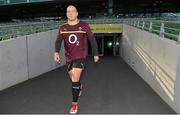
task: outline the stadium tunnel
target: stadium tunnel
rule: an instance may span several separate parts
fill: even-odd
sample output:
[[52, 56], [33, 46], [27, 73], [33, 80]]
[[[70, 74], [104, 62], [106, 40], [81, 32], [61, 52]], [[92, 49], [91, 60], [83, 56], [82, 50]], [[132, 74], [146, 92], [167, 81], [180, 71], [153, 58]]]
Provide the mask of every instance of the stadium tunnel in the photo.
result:
[[[95, 33], [95, 37], [98, 45], [98, 51], [100, 56], [120, 56], [119, 51], [120, 53], [120, 42], [122, 35], [122, 34], [119, 29], [119, 33]], [[91, 47], [89, 41], [88, 43], [88, 54], [89, 56], [92, 55]]]
[[[134, 26], [136, 20], [131, 24], [132, 20], [121, 20], [121, 17], [131, 18], [132, 17], [139, 17], [148, 15], [155, 16], [157, 12], [159, 17], [162, 12], [176, 12], [180, 11], [180, 1], [174, 0], [147, 0], [149, 1], [139, 0], [134, 1], [128, 0], [108, 0], [104, 2], [104, 0], [80, 0], [76, 1], [70, 0], [49, 0], [45, 1], [27, 0], [0, 0], [0, 11], [1, 21], [12, 22], [14, 18], [20, 20], [24, 20], [19, 24], [25, 27], [30, 27], [32, 31], [35, 25], [21, 24], [24, 21], [31, 21], [36, 20], [40, 17], [62, 17], [53, 20], [54, 22], [65, 19], [64, 12], [67, 5], [71, 3], [77, 5], [79, 10], [80, 18], [88, 18], [89, 22], [93, 21], [90, 25], [98, 44], [98, 48], [101, 58], [100, 62], [97, 64], [92, 63], [91, 52], [91, 48], [88, 43], [88, 51], [87, 66], [86, 70], [83, 74], [83, 80], [85, 84], [85, 90], [79, 102], [80, 107], [79, 112], [81, 114], [164, 114], [173, 114], [180, 113], [180, 58], [179, 47], [178, 42], [163, 37], [143, 30]], [[69, 107], [71, 100], [70, 82], [66, 71], [64, 53], [63, 48], [61, 53], [62, 59], [60, 64], [55, 63], [52, 57], [54, 50], [54, 43], [56, 38], [57, 28], [52, 28], [47, 31], [35, 32], [29, 35], [19, 36], [9, 40], [0, 41], [0, 70], [0, 114], [57, 114], [64, 114], [68, 113]], [[17, 29], [15, 25], [8, 26]], [[128, 15], [131, 13], [135, 15]]]

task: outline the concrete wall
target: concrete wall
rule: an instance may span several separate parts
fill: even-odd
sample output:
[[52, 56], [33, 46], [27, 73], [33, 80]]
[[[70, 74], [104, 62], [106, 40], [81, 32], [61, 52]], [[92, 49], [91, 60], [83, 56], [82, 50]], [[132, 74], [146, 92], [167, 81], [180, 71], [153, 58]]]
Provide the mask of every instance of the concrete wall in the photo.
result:
[[[31, 35], [21, 37], [14, 39], [3, 41], [0, 42], [0, 90], [2, 90], [9, 87], [19, 83], [47, 72], [61, 66], [65, 64], [64, 51], [62, 48], [61, 57], [62, 59], [60, 64], [55, 63], [53, 59], [54, 47], [54, 45], [56, 37], [57, 30], [50, 30], [52, 31], [38, 33]], [[63, 49], [63, 44], [62, 47]]]
[[[27, 36], [28, 48], [28, 53], [29, 77], [32, 78], [44, 73], [64, 64], [65, 61], [63, 57], [62, 60], [63, 60], [62, 63], [60, 65], [56, 64], [53, 59], [54, 47], [54, 45], [56, 37], [56, 31], [52, 30], [54, 31], [43, 32]], [[64, 55], [65, 54], [61, 55], [64, 56]]]
[[28, 79], [27, 66], [27, 61], [26, 44], [26, 37], [21, 37], [19, 38], [0, 42], [0, 90], [4, 89], [13, 85], [24, 81]]
[[126, 25], [123, 25], [123, 37], [121, 43], [120, 53], [123, 58], [140, 76], [161, 96], [162, 100], [163, 99], [178, 113], [180, 113], [180, 71], [180, 45], [176, 44], [176, 42], [165, 38], [161, 38], [157, 35]]

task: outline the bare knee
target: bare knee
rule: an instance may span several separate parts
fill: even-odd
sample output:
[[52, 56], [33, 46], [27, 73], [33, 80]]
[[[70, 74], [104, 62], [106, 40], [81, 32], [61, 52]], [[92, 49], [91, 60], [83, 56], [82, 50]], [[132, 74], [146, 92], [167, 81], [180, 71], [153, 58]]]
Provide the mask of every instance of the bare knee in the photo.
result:
[[83, 69], [78, 68], [74, 68], [73, 67], [72, 72], [71, 76], [72, 74], [71, 78], [72, 82], [78, 82], [80, 79], [81, 74], [82, 70]]

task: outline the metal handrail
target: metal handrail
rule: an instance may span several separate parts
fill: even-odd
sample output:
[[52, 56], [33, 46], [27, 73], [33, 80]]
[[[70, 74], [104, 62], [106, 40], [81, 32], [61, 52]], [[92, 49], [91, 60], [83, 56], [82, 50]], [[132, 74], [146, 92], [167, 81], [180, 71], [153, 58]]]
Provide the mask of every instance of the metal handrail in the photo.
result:
[[[173, 37], [174, 40], [178, 41], [178, 38], [180, 38], [180, 36], [177, 35], [172, 33], [168, 33], [167, 30], [171, 30], [173, 31], [180, 32], [180, 29], [178, 28], [167, 27], [166, 25], [166, 23], [170, 24], [169, 23], [175, 24], [177, 22], [177, 24], [180, 24], [180, 22], [175, 21], [176, 22], [169, 21], [157, 20], [151, 19], [135, 18], [133, 19], [130, 18], [126, 19], [81, 19], [84, 21], [90, 24], [118, 24], [122, 23], [131, 25], [132, 26], [137, 27], [139, 28], [153, 33], [154, 32], [161, 34], [162, 36], [166, 35], [166, 37]], [[59, 25], [66, 21], [64, 20], [60, 20], [62, 21], [55, 21], [37, 22], [31, 22], [13, 23], [6, 23], [6, 25], [0, 25], [0, 31], [1, 29], [0, 37], [0, 41], [3, 40], [3, 36], [9, 36], [11, 38], [23, 35], [26, 35], [49, 30], [53, 29], [57, 29]], [[165, 25], [162, 29], [162, 24], [165, 24]], [[157, 28], [159, 29], [156, 29]]]
[[[160, 20], [162, 21], [151, 20], [143, 19], [145, 20], [141, 19], [139, 20], [135, 19], [132, 19], [124, 21], [126, 25], [127, 24], [141, 29], [148, 31], [152, 33], [156, 32], [156, 35], [158, 32], [161, 37], [162, 37], [166, 36], [164, 37], [172, 39], [178, 42], [180, 41], [180, 29], [178, 28], [174, 28], [166, 26], [167, 22], [169, 24], [171, 24], [171, 21], [164, 21]], [[149, 23], [149, 28], [147, 27], [145, 27], [145, 25], [147, 26]], [[180, 22], [176, 23], [179, 24], [179, 28], [180, 26]], [[172, 22], [172, 24], [177, 24], [174, 22]], [[173, 32], [171, 31], [175, 32], [175, 33], [171, 33]], [[177, 34], [179, 35], [175, 34], [176, 33], [179, 33]], [[157, 28], [159, 29], [154, 29]], [[169, 33], [168, 31], [169, 29]], [[129, 23], [130, 22], [132, 23]], [[151, 24], [153, 25], [150, 25]]]

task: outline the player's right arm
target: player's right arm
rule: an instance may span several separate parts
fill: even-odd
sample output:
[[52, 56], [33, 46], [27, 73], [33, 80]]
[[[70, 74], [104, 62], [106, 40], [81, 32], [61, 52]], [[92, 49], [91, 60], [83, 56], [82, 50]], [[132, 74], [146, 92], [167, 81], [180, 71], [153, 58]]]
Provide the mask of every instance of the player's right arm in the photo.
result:
[[55, 42], [55, 46], [54, 59], [55, 62], [60, 63], [60, 52], [59, 54], [61, 47], [62, 41], [63, 39], [61, 33], [60, 34], [61, 29], [59, 27], [57, 38]]

